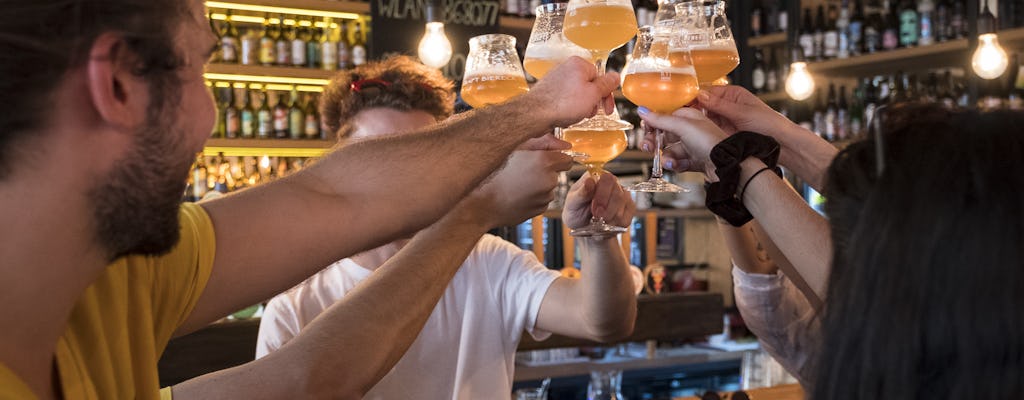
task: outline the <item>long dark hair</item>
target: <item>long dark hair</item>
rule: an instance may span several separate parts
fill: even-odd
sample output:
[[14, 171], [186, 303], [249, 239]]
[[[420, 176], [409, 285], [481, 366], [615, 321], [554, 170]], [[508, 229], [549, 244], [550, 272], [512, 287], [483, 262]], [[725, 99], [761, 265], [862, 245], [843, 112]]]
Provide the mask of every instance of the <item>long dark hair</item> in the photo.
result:
[[176, 49], [173, 38], [180, 24], [189, 17], [189, 0], [3, 0], [0, 4], [0, 82], [0, 151], [0, 180], [12, 170], [12, 154], [16, 144], [33, 136], [31, 132], [41, 127], [48, 119], [53, 106], [52, 96], [55, 89], [69, 70], [85, 62], [93, 42], [103, 33], [114, 32], [123, 36], [128, 47], [136, 57], [135, 73], [146, 78], [153, 84], [154, 101], [176, 104], [177, 71], [183, 63], [180, 49]]
[[1024, 383], [1024, 131], [1024, 114], [1017, 112], [948, 111], [940, 107], [916, 105], [888, 109], [889, 121], [882, 129], [884, 169], [877, 171], [874, 139], [853, 144], [840, 153], [829, 169], [825, 193], [835, 249], [823, 324], [823, 341], [817, 361], [811, 399], [1021, 399]]

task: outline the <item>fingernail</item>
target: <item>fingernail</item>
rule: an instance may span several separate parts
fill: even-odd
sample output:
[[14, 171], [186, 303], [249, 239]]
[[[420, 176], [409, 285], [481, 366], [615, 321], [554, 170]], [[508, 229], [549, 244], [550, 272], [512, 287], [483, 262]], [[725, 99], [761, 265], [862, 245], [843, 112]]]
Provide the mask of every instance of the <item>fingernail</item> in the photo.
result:
[[648, 108], [641, 106], [642, 107], [638, 107], [637, 111], [641, 116], [645, 116], [650, 113], [650, 110]]
[[666, 168], [670, 169], [674, 169], [675, 167], [675, 161], [671, 160], [667, 160], [665, 163]]
[[651, 150], [651, 145], [647, 143], [644, 143], [642, 146], [642, 150], [644, 150], [646, 152], [650, 152]]

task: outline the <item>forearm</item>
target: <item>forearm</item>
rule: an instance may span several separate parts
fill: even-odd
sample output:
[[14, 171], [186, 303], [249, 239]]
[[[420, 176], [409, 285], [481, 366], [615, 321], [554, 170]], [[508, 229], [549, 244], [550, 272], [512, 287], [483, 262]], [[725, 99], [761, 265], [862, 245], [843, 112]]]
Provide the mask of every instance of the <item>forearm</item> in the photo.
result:
[[756, 221], [752, 221], [744, 226], [739, 227], [735, 227], [718, 218], [718, 226], [727, 248], [728, 248], [735, 266], [748, 273], [757, 274], [774, 274], [778, 269], [776, 265], [770, 260], [762, 260], [758, 255], [758, 249], [761, 248], [759, 241], [761, 239], [754, 233], [754, 225], [756, 225]]
[[350, 293], [307, 326], [298, 337], [268, 356], [238, 367], [199, 377], [174, 387], [174, 394], [177, 399], [220, 398], [359, 398], [390, 370], [415, 339], [453, 276], [487, 228], [472, 216], [453, 213], [419, 234], [405, 247]]
[[778, 128], [779, 132], [771, 135], [779, 140], [782, 150], [780, 157], [781, 164], [791, 171], [819, 192], [823, 190], [825, 175], [827, 169], [838, 152], [835, 146], [800, 126], [793, 123], [788, 123]]
[[636, 317], [636, 296], [630, 267], [617, 240], [613, 237], [607, 238], [598, 238], [581, 238], [577, 242], [581, 249], [582, 276], [579, 283], [579, 306], [591, 338], [600, 341], [610, 341], [625, 337], [632, 333]]
[[[780, 179], [771, 174], [762, 173], [747, 185], [743, 198], [744, 204], [782, 253], [792, 264], [797, 274], [804, 279], [818, 298], [824, 298], [831, 262], [831, 243], [829, 227], [825, 219], [808, 207], [806, 203]], [[749, 158], [741, 164], [740, 183], [748, 182], [753, 174], [764, 167], [764, 163], [754, 158]]]

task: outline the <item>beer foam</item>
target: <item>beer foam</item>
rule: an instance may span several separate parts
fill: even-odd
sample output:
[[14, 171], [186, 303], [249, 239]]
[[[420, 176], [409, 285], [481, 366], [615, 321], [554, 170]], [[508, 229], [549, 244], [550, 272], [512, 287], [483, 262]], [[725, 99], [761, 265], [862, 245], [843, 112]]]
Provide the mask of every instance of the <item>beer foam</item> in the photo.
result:
[[607, 3], [603, 2], [589, 3], [579, 4], [571, 8], [576, 9], [580, 9], [592, 7], [616, 7], [625, 8], [633, 11], [632, 3], [622, 3], [615, 1], [608, 1]]
[[475, 69], [472, 71], [467, 70], [463, 80], [467, 80], [473, 78], [479, 78], [495, 76], [500, 76], [504, 78], [516, 78], [525, 80], [523, 71], [513, 67], [497, 68], [492, 66], [492, 67], [481, 69]]
[[697, 76], [694, 67], [672, 67], [668, 68], [651, 65], [638, 65], [634, 67], [627, 67], [623, 73], [624, 75], [644, 73], [659, 73], [680, 74]]

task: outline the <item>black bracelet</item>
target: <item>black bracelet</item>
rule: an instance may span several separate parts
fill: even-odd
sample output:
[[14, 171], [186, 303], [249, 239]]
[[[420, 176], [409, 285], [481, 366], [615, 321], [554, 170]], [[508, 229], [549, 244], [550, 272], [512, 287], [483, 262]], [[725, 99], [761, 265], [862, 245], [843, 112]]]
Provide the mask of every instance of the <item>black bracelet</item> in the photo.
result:
[[760, 174], [766, 171], [770, 170], [774, 172], [781, 177], [781, 171], [778, 167], [774, 168], [766, 166], [756, 172], [749, 178], [748, 178], [743, 187], [738, 198], [741, 204], [743, 204], [744, 195], [751, 182]]

